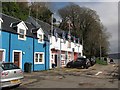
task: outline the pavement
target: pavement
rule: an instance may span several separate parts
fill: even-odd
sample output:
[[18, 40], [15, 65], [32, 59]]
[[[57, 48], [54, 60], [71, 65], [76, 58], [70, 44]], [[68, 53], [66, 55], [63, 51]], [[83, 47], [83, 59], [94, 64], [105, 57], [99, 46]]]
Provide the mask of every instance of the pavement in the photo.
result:
[[37, 81], [37, 79], [23, 79], [22, 82], [21, 86], [22, 85], [26, 85]]
[[24, 79], [21, 80], [22, 84], [20, 85], [26, 85], [37, 81], [37, 79], [35, 78], [29, 78], [35, 76], [34, 72], [30, 72], [32, 73], [24, 73]]

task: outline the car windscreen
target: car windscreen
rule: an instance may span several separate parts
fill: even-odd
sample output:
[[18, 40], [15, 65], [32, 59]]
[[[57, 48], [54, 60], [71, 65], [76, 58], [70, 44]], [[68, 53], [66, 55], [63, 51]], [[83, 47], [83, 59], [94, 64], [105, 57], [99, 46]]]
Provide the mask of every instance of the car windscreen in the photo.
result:
[[20, 69], [20, 68], [12, 63], [3, 63], [2, 65], [2, 69], [5, 70], [9, 70], [16, 69]]
[[78, 62], [79, 61], [87, 60], [85, 58], [77, 58]]

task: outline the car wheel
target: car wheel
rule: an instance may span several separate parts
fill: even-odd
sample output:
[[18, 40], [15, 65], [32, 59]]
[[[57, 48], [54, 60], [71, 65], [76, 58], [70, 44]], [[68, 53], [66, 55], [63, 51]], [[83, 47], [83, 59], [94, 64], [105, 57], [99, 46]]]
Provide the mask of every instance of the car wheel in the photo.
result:
[[89, 67], [87, 64], [85, 68], [88, 69]]
[[82, 69], [86, 68], [84, 67], [86, 66], [81, 66]]
[[71, 66], [69, 65], [67, 65], [67, 68], [71, 68]]

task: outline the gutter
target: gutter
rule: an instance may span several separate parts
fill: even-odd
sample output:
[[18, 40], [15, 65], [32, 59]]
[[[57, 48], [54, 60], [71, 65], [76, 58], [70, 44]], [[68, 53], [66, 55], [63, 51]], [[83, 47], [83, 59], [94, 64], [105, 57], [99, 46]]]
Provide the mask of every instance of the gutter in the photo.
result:
[[46, 53], [47, 55], [46, 50], [47, 46], [47, 42], [46, 40], [44, 44], [45, 46], [45, 70], [47, 70], [47, 69], [46, 65], [47, 67], [46, 63], [47, 59], [47, 57]]

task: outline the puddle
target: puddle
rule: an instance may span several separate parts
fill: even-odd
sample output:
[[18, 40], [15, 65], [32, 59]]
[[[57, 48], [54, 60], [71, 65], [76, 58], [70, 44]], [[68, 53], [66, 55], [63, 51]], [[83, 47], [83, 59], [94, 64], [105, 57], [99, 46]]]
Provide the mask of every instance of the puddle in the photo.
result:
[[92, 73], [88, 73], [90, 72], [86, 73], [86, 75], [95, 75]]
[[95, 84], [91, 83], [87, 83], [81, 82], [77, 85], [82, 86], [93, 86]]

